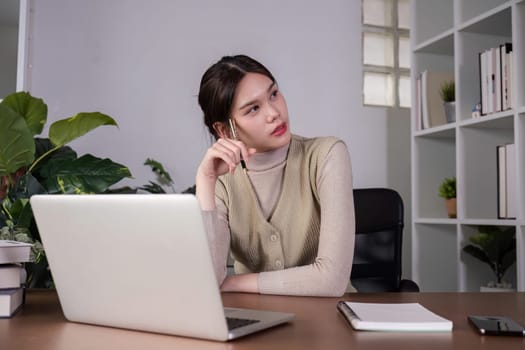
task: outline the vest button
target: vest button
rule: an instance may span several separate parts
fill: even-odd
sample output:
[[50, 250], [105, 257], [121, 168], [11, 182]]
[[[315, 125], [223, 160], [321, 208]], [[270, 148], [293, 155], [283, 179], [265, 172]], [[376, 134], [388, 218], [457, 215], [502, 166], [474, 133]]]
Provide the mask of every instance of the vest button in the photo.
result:
[[282, 267], [282, 263], [281, 260], [277, 259], [275, 262], [275, 266], [278, 268], [281, 268]]
[[270, 239], [272, 242], [276, 242], [278, 239], [279, 238], [276, 234], [272, 234], [270, 237]]

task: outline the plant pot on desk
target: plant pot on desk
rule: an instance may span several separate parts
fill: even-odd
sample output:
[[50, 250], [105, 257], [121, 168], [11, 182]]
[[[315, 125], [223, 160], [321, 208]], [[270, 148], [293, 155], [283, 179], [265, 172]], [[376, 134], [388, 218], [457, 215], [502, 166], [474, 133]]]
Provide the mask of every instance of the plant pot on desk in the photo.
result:
[[512, 288], [512, 284], [510, 283], [505, 282], [499, 283], [494, 282], [490, 282], [485, 286], [481, 286], [480, 288], [480, 292], [516, 292], [516, 288]]
[[446, 205], [448, 216], [450, 218], [456, 218], [457, 216], [457, 203], [456, 198], [449, 198], [451, 199], [446, 199], [445, 203]]

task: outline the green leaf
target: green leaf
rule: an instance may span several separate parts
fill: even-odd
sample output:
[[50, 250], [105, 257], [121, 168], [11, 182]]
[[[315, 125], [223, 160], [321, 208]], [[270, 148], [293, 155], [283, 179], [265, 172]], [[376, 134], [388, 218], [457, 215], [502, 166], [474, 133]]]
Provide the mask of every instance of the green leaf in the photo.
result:
[[126, 177], [132, 177], [128, 168], [109, 159], [101, 159], [88, 154], [76, 159], [55, 159], [51, 160], [41, 169], [40, 174], [44, 177], [45, 185], [49, 193], [74, 193], [78, 194], [89, 193], [100, 193], [105, 191], [112, 185]]
[[149, 158], [145, 161], [144, 165], [146, 165], [150, 166], [152, 171], [158, 176], [161, 182], [167, 185], [172, 185], [173, 181], [170, 175], [164, 168], [162, 164], [154, 159]]
[[488, 256], [486, 255], [484, 251], [477, 247], [472, 245], [468, 245], [462, 248], [464, 249], [462, 250], [469, 254], [483, 262], [487, 263], [488, 264], [492, 267], [492, 263]]
[[2, 103], [24, 118], [30, 131], [31, 131], [33, 136], [41, 133], [46, 122], [47, 118], [47, 106], [42, 99], [33, 97], [28, 92], [16, 92], [5, 97]]
[[58, 146], [62, 146], [82, 136], [92, 130], [103, 125], [113, 125], [118, 126], [115, 120], [108, 116], [98, 112], [93, 112], [91, 113], [79, 113], [72, 117], [54, 122], [50, 127], [49, 133], [49, 137], [53, 145]]
[[166, 192], [163, 187], [159, 184], [152, 181], [149, 181], [149, 183], [138, 188], [145, 191], [155, 194], [167, 193]]
[[4, 176], [16, 172], [19, 168], [30, 165], [34, 161], [35, 147], [33, 136], [24, 119], [11, 109], [0, 103], [0, 176]]
[[[39, 170], [41, 167], [52, 159], [77, 159], [77, 154], [71, 147], [67, 146], [63, 146], [53, 152], [49, 154], [45, 157], [43, 161], [38, 164], [33, 169], [33, 174], [39, 179], [41, 178]], [[52, 149], [56, 147], [46, 138], [35, 138], [35, 143], [36, 149], [35, 154], [35, 158], [38, 158]]]

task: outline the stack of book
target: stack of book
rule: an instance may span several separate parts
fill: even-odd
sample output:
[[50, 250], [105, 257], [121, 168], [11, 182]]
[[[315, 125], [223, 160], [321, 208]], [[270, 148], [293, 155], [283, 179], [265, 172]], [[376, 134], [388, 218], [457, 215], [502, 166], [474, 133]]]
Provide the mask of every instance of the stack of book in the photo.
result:
[[497, 47], [488, 49], [483, 52], [479, 53], [480, 86], [481, 104], [481, 115], [485, 115], [503, 111], [510, 109], [512, 105], [513, 94], [511, 80], [513, 69], [512, 43], [505, 43]]
[[30, 260], [30, 256], [31, 244], [14, 241], [4, 240], [0, 240], [0, 318], [7, 318], [12, 317], [23, 304], [24, 298], [24, 285], [26, 277], [26, 273], [23, 264]]
[[517, 184], [516, 179], [516, 165], [515, 144], [506, 144], [497, 146], [497, 162], [498, 204], [498, 219], [516, 219], [516, 205], [517, 207], [516, 188]]

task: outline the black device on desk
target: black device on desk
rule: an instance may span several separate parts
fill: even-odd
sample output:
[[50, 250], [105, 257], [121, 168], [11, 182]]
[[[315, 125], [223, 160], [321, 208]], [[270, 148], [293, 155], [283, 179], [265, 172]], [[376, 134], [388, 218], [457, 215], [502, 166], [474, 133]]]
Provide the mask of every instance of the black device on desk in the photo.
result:
[[512, 319], [507, 317], [499, 316], [469, 316], [468, 319], [471, 324], [483, 335], [496, 335], [521, 336], [525, 336], [525, 328]]

